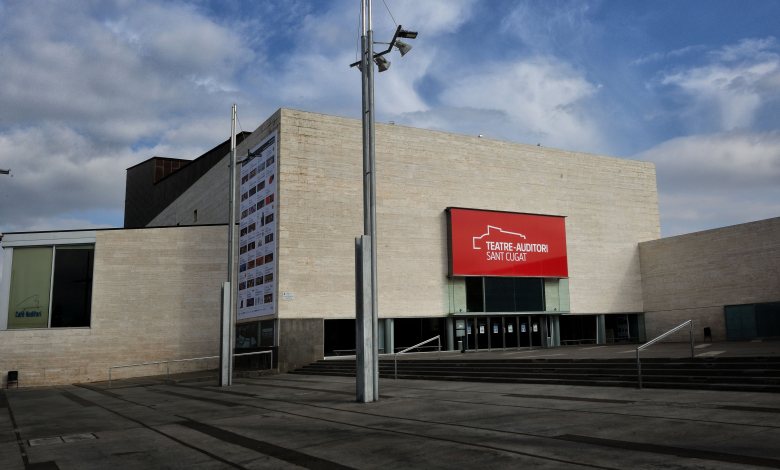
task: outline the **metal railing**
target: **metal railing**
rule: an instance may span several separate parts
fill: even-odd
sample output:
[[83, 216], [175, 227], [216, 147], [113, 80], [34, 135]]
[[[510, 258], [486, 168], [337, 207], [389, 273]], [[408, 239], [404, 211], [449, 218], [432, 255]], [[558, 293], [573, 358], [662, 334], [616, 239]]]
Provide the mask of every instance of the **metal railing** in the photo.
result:
[[[160, 361], [143, 362], [141, 363], [112, 366], [108, 367], [108, 376], [109, 388], [111, 388], [112, 382], [112, 370], [115, 369], [144, 366], [166, 364], [166, 377], [170, 379], [170, 363], [187, 362], [202, 360], [219, 358], [221, 356], [218, 355], [214, 356], [210, 356], [191, 358], [180, 359]], [[266, 354], [270, 354], [270, 365], [269, 369], [273, 369], [273, 352], [271, 349], [266, 351], [260, 351], [245, 353], [233, 354], [233, 357], [256, 355]]]
[[398, 355], [406, 353], [411, 350], [419, 347], [435, 340], [439, 341], [438, 342], [438, 352], [441, 352], [441, 342], [440, 335], [436, 336], [415, 345], [402, 350], [393, 354], [394, 358], [394, 379], [398, 380], [397, 379], [397, 359]]
[[691, 354], [691, 358], [694, 358], [693, 323], [692, 325], [692, 320], [687, 320], [681, 324], [662, 334], [651, 340], [636, 348], [636, 356], [638, 380], [638, 388], [642, 389], [642, 377], [640, 357], [640, 352], [666, 337], [682, 329], [686, 326], [689, 326], [690, 350]]

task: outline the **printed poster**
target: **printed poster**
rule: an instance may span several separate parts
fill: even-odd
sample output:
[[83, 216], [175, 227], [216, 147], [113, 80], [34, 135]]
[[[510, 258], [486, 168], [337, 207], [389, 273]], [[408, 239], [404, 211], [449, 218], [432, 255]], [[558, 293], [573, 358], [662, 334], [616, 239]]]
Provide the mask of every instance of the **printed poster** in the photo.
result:
[[239, 205], [240, 210], [239, 225], [239, 249], [238, 302], [237, 319], [242, 320], [276, 314], [276, 286], [278, 201], [277, 196], [277, 133], [274, 132], [251, 150], [240, 166]]

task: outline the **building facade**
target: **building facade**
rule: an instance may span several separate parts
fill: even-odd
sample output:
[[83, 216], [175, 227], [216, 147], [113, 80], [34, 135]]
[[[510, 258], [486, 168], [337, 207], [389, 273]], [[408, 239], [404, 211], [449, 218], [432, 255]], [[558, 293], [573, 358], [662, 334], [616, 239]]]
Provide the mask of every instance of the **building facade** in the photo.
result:
[[[380, 349], [389, 353], [439, 335], [445, 348], [494, 349], [642, 341], [691, 318], [699, 341], [707, 331], [713, 340], [778, 336], [780, 218], [660, 240], [655, 167], [650, 163], [378, 123], [376, 131], [377, 230]], [[218, 355], [221, 284], [227, 279], [228, 149], [224, 142], [190, 163], [156, 157], [128, 169], [125, 229], [4, 234], [5, 276], [0, 292], [0, 371], [19, 370], [22, 385], [105, 380], [109, 366]], [[282, 108], [251, 133], [241, 133], [236, 153], [242, 161], [237, 184], [238, 290], [237, 351], [275, 348], [280, 370], [288, 370], [329, 355], [351, 354], [355, 347], [355, 238], [362, 233], [362, 136], [361, 121]], [[150, 374], [148, 367], [121, 369], [125, 376]]]
[[[466, 340], [472, 348], [555, 345], [570, 342], [636, 341], [641, 338], [643, 305], [638, 243], [660, 237], [654, 166], [648, 163], [391, 125], [377, 126], [377, 209], [379, 304], [383, 349], [391, 351], [440, 334], [454, 347], [453, 318], [466, 318], [471, 336]], [[273, 134], [278, 139], [277, 158], [278, 183], [276, 196], [278, 241], [276, 313], [280, 349], [290, 337], [313, 348], [293, 365], [320, 355], [354, 350], [354, 238], [362, 233], [361, 122], [333, 116], [281, 109], [238, 147], [237, 155], [247, 155]], [[563, 219], [568, 272], [565, 277], [483, 275], [458, 276], [449, 274], [449, 248], [447, 217], [449, 208], [465, 208], [496, 213], [532, 214]], [[192, 223], [195, 212], [204, 224], [227, 221], [226, 162], [214, 167], [151, 221], [150, 226]], [[508, 284], [519, 290], [531, 290], [536, 302], [510, 307], [499, 296]], [[481, 305], [472, 293], [485, 290]]]
[[[4, 234], [2, 242], [4, 253], [3, 283], [0, 287], [0, 365], [4, 377], [8, 370], [18, 370], [20, 386], [71, 383], [107, 380], [109, 367], [155, 361], [217, 355], [219, 343], [220, 284], [226, 279], [227, 249], [227, 231], [225, 226], [130, 229]], [[165, 373], [165, 366], [145, 366], [116, 370], [115, 377]], [[176, 370], [183, 370], [190, 365], [179, 364]], [[203, 368], [204, 362], [190, 366]]]

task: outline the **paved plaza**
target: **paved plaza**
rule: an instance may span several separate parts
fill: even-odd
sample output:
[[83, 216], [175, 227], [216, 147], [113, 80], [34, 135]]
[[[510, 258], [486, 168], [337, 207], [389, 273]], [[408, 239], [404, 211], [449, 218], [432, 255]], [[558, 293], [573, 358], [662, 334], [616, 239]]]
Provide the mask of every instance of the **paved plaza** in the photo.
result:
[[355, 403], [355, 378], [283, 374], [237, 379], [231, 388], [219, 388], [213, 376], [196, 374], [169, 379], [151, 378], [102, 383], [31, 389], [12, 389], [0, 392], [0, 469], [143, 469], [166, 468], [199, 469], [235, 468], [244, 469], [308, 468], [313, 469], [376, 468], [555, 468], [648, 469], [780, 468], [780, 394], [756, 393], [423, 381], [380, 380], [381, 401], [370, 404]]

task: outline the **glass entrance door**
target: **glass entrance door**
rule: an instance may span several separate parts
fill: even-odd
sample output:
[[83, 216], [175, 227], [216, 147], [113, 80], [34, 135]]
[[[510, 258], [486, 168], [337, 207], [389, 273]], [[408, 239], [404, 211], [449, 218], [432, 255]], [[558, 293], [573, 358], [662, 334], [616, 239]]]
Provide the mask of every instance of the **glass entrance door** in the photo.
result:
[[478, 317], [476, 322], [477, 326], [476, 331], [476, 349], [488, 349], [489, 347], [488, 339], [489, 331], [488, 319], [484, 317]]
[[475, 342], [476, 334], [475, 329], [476, 325], [474, 316], [466, 319], [466, 335], [467, 349], [472, 350], [476, 348], [476, 340]]
[[503, 326], [501, 317], [489, 317], [490, 331], [490, 347], [493, 349], [504, 349], [504, 337]]
[[505, 348], [514, 348], [518, 346], [519, 333], [518, 326], [518, 317], [504, 317], [504, 330]]
[[529, 347], [531, 343], [531, 337], [530, 330], [531, 332], [530, 320], [530, 316], [522, 316], [518, 317], [519, 329], [519, 347]]
[[531, 316], [530, 319], [531, 345], [535, 347], [540, 347], [544, 344], [542, 342], [543, 336], [543, 327], [544, 317], [538, 316]]

